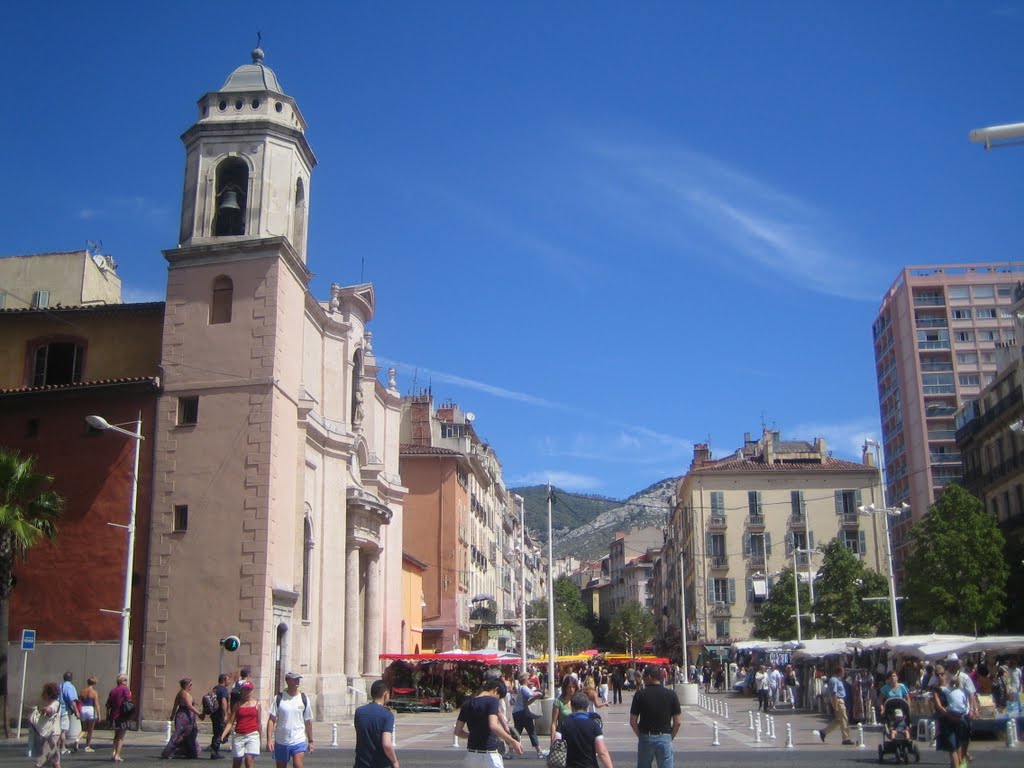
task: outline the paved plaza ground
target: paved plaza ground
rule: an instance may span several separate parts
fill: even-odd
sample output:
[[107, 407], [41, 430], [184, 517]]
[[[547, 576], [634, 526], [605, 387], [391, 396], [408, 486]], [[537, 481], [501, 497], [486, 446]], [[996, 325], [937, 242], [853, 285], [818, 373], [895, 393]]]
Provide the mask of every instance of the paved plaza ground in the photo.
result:
[[[804, 711], [794, 713], [787, 708], [776, 710], [776, 739], [763, 733], [759, 744], [748, 726], [753, 700], [729, 694], [714, 697], [729, 703], [730, 716], [727, 720], [699, 707], [685, 707], [681, 732], [674, 742], [677, 766], [768, 766], [877, 765], [877, 747], [881, 738], [878, 728], [865, 728], [865, 748], [841, 746], [838, 731], [832, 734], [824, 745], [811, 731], [827, 723], [820, 714]], [[452, 730], [456, 713], [401, 713], [396, 716], [396, 739], [403, 768], [460, 767], [466, 744], [454, 748]], [[338, 747], [331, 747], [332, 723], [315, 723], [315, 752], [307, 758], [307, 766], [351, 766], [354, 737], [350, 720], [338, 723]], [[616, 765], [635, 766], [636, 740], [629, 727], [628, 697], [625, 703], [602, 709], [607, 744]], [[972, 746], [975, 768], [1024, 766], [1024, 745], [1009, 750], [1002, 739], [978, 738]], [[158, 755], [164, 743], [164, 733], [129, 732], [125, 753], [126, 765], [161, 764]], [[66, 755], [63, 761], [64, 768], [81, 764], [82, 768], [94, 768], [97, 763], [109, 763], [111, 731], [98, 731], [94, 742], [97, 752]], [[26, 755], [24, 733], [21, 744], [13, 739], [0, 743], [0, 768], [32, 765]], [[948, 766], [948, 756], [920, 743], [921, 765]], [[509, 761], [513, 765], [544, 767], [527, 743], [527, 757]], [[719, 722], [719, 747], [712, 747], [713, 722]], [[785, 747], [786, 724], [792, 726], [793, 748]], [[256, 763], [267, 768], [274, 764], [265, 752]], [[209, 735], [201, 735], [200, 744], [208, 743]], [[895, 765], [894, 757], [888, 756], [885, 763]], [[204, 752], [199, 759], [206, 760], [209, 756]]]

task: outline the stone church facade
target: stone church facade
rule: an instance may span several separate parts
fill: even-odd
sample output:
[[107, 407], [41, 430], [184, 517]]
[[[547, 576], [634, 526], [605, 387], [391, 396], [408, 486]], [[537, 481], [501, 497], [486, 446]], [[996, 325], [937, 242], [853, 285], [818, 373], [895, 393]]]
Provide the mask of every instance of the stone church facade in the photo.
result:
[[[319, 301], [311, 294], [306, 242], [311, 175], [316, 164], [297, 103], [285, 93], [257, 48], [252, 63], [236, 68], [221, 88], [200, 98], [198, 121], [182, 135], [186, 156], [179, 244], [165, 253], [168, 274], [161, 354], [163, 391], [158, 404], [154, 440], [153, 500], [142, 669], [143, 719], [164, 720], [183, 676], [193, 677], [201, 690], [213, 682], [219, 672], [251, 667], [258, 697], [265, 701], [282, 686], [285, 671], [299, 671], [319, 720], [347, 713], [380, 672], [379, 653], [400, 650], [403, 504], [405, 493], [399, 475], [400, 398], [392, 372], [381, 382], [369, 330], [375, 307], [373, 285], [331, 286], [329, 300]], [[219, 640], [233, 634], [242, 640], [238, 654], [221, 654]]]

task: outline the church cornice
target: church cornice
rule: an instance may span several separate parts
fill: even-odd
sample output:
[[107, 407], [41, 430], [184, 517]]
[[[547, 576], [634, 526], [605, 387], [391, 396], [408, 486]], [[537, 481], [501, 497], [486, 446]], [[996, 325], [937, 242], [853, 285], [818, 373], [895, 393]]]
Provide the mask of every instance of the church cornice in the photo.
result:
[[295, 128], [270, 120], [256, 119], [256, 120], [214, 122], [200, 122], [195, 124], [182, 134], [180, 138], [187, 148], [198, 142], [202, 138], [212, 137], [225, 138], [248, 138], [261, 142], [266, 136], [274, 136], [295, 142], [299, 148], [310, 169], [316, 166], [317, 160], [303, 132]]
[[312, 275], [286, 237], [282, 236], [255, 239], [244, 236], [208, 238], [203, 242], [186, 245], [180, 245], [176, 248], [162, 251], [169, 264], [169, 269], [183, 268], [197, 265], [218, 264], [267, 258], [279, 258], [285, 263], [301, 285], [308, 288]]

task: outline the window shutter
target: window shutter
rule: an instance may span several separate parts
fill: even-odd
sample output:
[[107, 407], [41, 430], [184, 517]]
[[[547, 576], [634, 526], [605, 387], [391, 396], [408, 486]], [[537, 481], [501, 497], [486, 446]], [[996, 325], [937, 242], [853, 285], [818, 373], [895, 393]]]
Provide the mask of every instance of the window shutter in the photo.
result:
[[862, 505], [862, 493], [860, 489], [856, 489], [854, 492], [854, 508], [853, 512], [859, 511], [859, 509]]
[[843, 492], [840, 490], [836, 490], [834, 493], [834, 497], [835, 511], [836, 515], [841, 515], [843, 512]]
[[814, 549], [815, 546], [814, 541], [814, 534], [812, 530], [808, 530], [807, 536], [808, 536], [808, 549]]
[[713, 545], [712, 547], [713, 538], [711, 533], [707, 531], [706, 536], [706, 549], [705, 554], [710, 555], [714, 554], [713, 551]]
[[787, 557], [791, 555], [794, 545], [794, 538], [792, 532], [787, 532], [785, 537], [786, 549], [786, 553]]
[[756, 513], [761, 514], [762, 512], [762, 495], [761, 491], [755, 491], [756, 509]]
[[743, 555], [749, 555], [751, 551], [751, 535], [748, 531], [743, 534]]
[[735, 578], [728, 578], [728, 600], [729, 604], [735, 604], [736, 600]]
[[748, 603], [753, 601], [754, 594], [753, 593], [753, 577], [746, 577], [746, 587], [747, 601]]
[[769, 531], [764, 534], [764, 553], [766, 558], [771, 556], [771, 535]]
[[859, 548], [861, 556], [866, 555], [867, 548], [866, 545], [866, 532], [862, 530], [859, 533]]
[[706, 602], [709, 604], [714, 604], [715, 600], [714, 589], [714, 578], [707, 578], [707, 597]]

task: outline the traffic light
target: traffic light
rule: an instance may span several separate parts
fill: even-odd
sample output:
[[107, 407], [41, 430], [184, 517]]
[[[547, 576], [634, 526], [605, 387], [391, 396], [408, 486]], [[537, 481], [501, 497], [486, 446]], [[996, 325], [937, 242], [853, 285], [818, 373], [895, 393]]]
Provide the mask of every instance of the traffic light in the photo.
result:
[[234, 652], [238, 650], [240, 646], [240, 639], [236, 636], [229, 636], [220, 640], [220, 645], [225, 651]]

